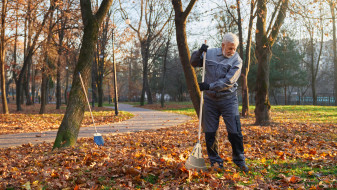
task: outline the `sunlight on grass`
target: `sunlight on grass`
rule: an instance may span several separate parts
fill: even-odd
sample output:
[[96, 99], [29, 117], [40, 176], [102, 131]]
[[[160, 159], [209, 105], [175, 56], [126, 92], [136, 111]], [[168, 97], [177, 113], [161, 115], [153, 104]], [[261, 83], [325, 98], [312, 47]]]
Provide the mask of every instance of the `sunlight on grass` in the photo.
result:
[[182, 114], [187, 115], [193, 117], [191, 116], [196, 116], [196, 113], [194, 109], [192, 108], [184, 108], [180, 109], [167, 109], [163, 111], [166, 111], [174, 113]]
[[[302, 159], [294, 159], [290, 160], [274, 159], [263, 160], [249, 160], [248, 164], [252, 169], [250, 172], [251, 176], [249, 177], [252, 179], [264, 176], [270, 179], [277, 180], [282, 180], [287, 181], [296, 179], [298, 183], [302, 183], [306, 189], [314, 185], [323, 184], [322, 182], [320, 183], [325, 176], [337, 176], [337, 169], [331, 165], [324, 165], [314, 164], [310, 161], [306, 161]], [[299, 176], [296, 178], [290, 178], [293, 176]]]
[[280, 122], [282, 121], [285, 122], [299, 122], [320, 123], [327, 123], [336, 124], [337, 122], [337, 107], [335, 106], [312, 106], [308, 105], [302, 106], [294, 105], [296, 106], [272, 106], [271, 111], [271, 115], [273, 120]]
[[[337, 106], [322, 106], [300, 105], [290, 105], [284, 106], [278, 105], [271, 107], [271, 117], [274, 122], [279, 122], [283, 123], [285, 122], [305, 123], [307, 122], [312, 123], [316, 123], [337, 124]], [[181, 109], [168, 108], [163, 111], [175, 112], [173, 113], [184, 114], [190, 116], [194, 116], [197, 114], [193, 108], [179, 108]], [[192, 102], [177, 102], [176, 105], [192, 105]], [[250, 106], [250, 114], [254, 115], [255, 106]], [[239, 106], [239, 112], [243, 111], [242, 110], [242, 106]], [[171, 102], [167, 104], [173, 105], [176, 103]]]

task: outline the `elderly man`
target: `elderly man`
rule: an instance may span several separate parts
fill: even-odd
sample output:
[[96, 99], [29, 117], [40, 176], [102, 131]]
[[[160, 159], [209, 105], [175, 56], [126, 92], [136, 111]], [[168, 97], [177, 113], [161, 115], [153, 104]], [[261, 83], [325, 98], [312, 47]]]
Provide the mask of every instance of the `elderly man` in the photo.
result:
[[208, 155], [212, 168], [217, 162], [220, 168], [223, 168], [223, 161], [218, 152], [218, 135], [219, 119], [221, 115], [224, 120], [228, 134], [228, 138], [232, 147], [232, 158], [234, 163], [243, 171], [248, 172], [248, 168], [245, 163], [244, 149], [243, 144], [243, 135], [242, 137], [240, 118], [238, 108], [238, 101], [236, 91], [238, 86], [237, 81], [241, 73], [242, 64], [242, 60], [236, 50], [239, 42], [237, 36], [232, 33], [228, 33], [224, 35], [221, 48], [216, 48], [208, 49], [207, 45], [203, 44], [200, 49], [192, 53], [191, 62], [192, 66], [197, 67], [203, 67], [203, 52], [206, 52], [205, 78], [205, 82], [199, 84], [200, 91], [204, 91], [203, 128], [205, 136]]

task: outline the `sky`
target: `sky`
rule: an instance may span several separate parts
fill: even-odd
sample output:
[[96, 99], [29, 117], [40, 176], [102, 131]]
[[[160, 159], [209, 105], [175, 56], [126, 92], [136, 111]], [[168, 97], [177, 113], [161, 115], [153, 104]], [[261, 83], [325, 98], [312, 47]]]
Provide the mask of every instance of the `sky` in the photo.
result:
[[[225, 11], [227, 9], [225, 5], [224, 1], [214, 0], [198, 0], [195, 5], [189, 17], [192, 18], [197, 14], [201, 16], [198, 21], [192, 21], [187, 23], [187, 31], [189, 34], [188, 38], [188, 42], [191, 46], [194, 44], [200, 44], [206, 39], [211, 47], [216, 45], [216, 40], [222, 40], [220, 39], [216, 39], [217, 35], [216, 25], [216, 21], [212, 20], [213, 16], [212, 14]], [[287, 15], [281, 28], [281, 30], [285, 30], [287, 35], [295, 39], [301, 39], [308, 38], [308, 34], [304, 26], [304, 22], [302, 18], [297, 14], [293, 14], [295, 13], [287, 10]], [[241, 11], [243, 27], [243, 34], [244, 42], [247, 37], [247, 33], [249, 19], [250, 5], [250, 0], [241, 0]], [[319, 17], [319, 3], [312, 3], [316, 0], [301, 0], [302, 5], [307, 7], [307, 9], [300, 9], [310, 17]], [[326, 12], [326, 18], [328, 18], [324, 20], [324, 41], [332, 40], [332, 29], [329, 18], [331, 18], [329, 7], [326, 3], [322, 3], [322, 7]], [[226, 0], [228, 7], [236, 6], [236, 0]], [[294, 8], [297, 0], [290, 0], [289, 7]], [[269, 19], [273, 9], [270, 5], [268, 8], [268, 17]], [[253, 35], [255, 30], [256, 25], [254, 22], [253, 27]], [[312, 21], [312, 25], [318, 22], [317, 18], [316, 20]], [[315, 37], [318, 38], [320, 34], [315, 34]], [[318, 24], [314, 31], [318, 31]], [[254, 35], [252, 40], [255, 41]], [[318, 0], [319, 2], [323, 0]], [[237, 11], [233, 9], [235, 12]], [[313, 10], [311, 14], [311, 10]]]

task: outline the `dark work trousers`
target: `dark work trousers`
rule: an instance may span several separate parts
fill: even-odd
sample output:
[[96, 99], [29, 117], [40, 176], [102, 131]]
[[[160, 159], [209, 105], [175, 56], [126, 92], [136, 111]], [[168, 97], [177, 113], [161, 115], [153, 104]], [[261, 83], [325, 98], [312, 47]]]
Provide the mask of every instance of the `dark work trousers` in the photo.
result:
[[218, 153], [218, 142], [219, 134], [218, 130], [219, 124], [219, 119], [221, 115], [224, 120], [228, 134], [228, 138], [231, 144], [232, 148], [232, 157], [233, 161], [236, 165], [241, 166], [245, 164], [245, 160], [243, 142], [243, 135], [242, 137], [240, 118], [238, 108], [238, 100], [236, 94], [233, 95], [216, 99], [212, 99], [204, 95], [203, 118], [203, 125], [205, 136], [207, 151], [211, 164], [224, 162]]

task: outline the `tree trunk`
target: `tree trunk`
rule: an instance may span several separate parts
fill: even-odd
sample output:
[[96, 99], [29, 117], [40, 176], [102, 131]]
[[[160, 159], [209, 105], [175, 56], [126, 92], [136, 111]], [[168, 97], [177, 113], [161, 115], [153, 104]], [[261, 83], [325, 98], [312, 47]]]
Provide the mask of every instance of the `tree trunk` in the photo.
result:
[[[311, 86], [313, 101], [313, 105], [317, 105], [317, 100], [316, 85], [316, 81], [319, 68], [320, 61], [323, 47], [324, 32], [323, 29], [324, 29], [322, 19], [322, 15], [320, 15], [320, 25], [319, 29], [321, 30], [321, 34], [320, 47], [317, 60], [315, 64], [315, 58], [314, 60], [315, 55], [314, 36], [314, 29], [312, 26], [308, 26], [308, 27], [310, 34], [309, 33], [310, 39], [310, 48], [311, 58], [310, 62], [311, 78]], [[311, 31], [310, 29], [311, 27]]]
[[132, 78], [132, 58], [131, 60], [132, 56], [132, 50], [133, 52], [132, 48], [130, 52], [131, 52], [131, 54], [129, 60], [127, 61], [129, 61], [128, 65], [129, 63], [128, 70], [128, 100], [131, 101], [132, 97], [132, 86], [133, 88], [132, 83], [133, 83]]
[[316, 86], [316, 79], [312, 74], [311, 80], [312, 88], [311, 89], [312, 91], [313, 105], [317, 105], [317, 101]]
[[[16, 25], [14, 41], [13, 59], [14, 65], [13, 63], [13, 68], [14, 68], [16, 67], [17, 63], [17, 45], [18, 29], [19, 25], [18, 22], [18, 18], [16, 18]], [[13, 69], [12, 72], [15, 83], [16, 89], [16, 99], [17, 109], [20, 110], [18, 109], [19, 107], [21, 111], [21, 105], [17, 103], [20, 101], [18, 101], [18, 97], [19, 95], [17, 91], [18, 87], [18, 78], [16, 73], [14, 69]]]
[[[68, 102], [68, 93], [69, 79], [69, 68], [70, 67], [66, 66], [66, 86], [64, 92], [65, 103], [67, 106]], [[68, 59], [66, 55], [66, 60], [68, 66]]]
[[98, 107], [103, 107], [103, 98], [104, 94], [103, 91], [103, 81], [104, 65], [104, 51], [102, 51], [103, 58], [101, 59], [99, 56], [101, 55], [98, 55], [98, 64], [96, 81], [97, 86], [98, 102]]
[[170, 40], [171, 36], [170, 33], [166, 44], [166, 45], [164, 57], [163, 66], [163, 70], [162, 83], [161, 94], [161, 98], [160, 103], [161, 101], [161, 106], [163, 109], [164, 105], [165, 89], [165, 85], [166, 79], [165, 81], [166, 76], [166, 72], [167, 58], [168, 53], [170, 44]]
[[61, 61], [62, 51], [62, 47], [63, 35], [59, 35], [59, 48], [58, 52], [57, 69], [57, 74], [56, 91], [56, 109], [60, 109], [61, 103], [61, 97], [62, 99], [61, 90]]
[[[58, 37], [59, 35], [58, 52], [57, 71], [57, 76], [56, 95], [56, 109], [60, 109], [60, 107], [62, 103], [61, 98], [62, 98], [61, 91], [61, 59], [63, 51], [63, 42], [65, 30], [66, 24], [68, 19], [69, 18], [64, 16], [64, 10], [60, 9], [62, 10], [59, 10], [61, 15], [59, 27]], [[66, 96], [66, 93], [65, 94]]]
[[284, 86], [284, 92], [285, 98], [284, 105], [287, 105], [287, 86]]
[[24, 79], [24, 90], [26, 98], [26, 105], [32, 105], [32, 101], [29, 89], [29, 85], [31, 73], [32, 61], [32, 57], [28, 63], [28, 65], [25, 78]]
[[98, 97], [98, 107], [103, 107], [103, 99], [104, 97], [103, 84], [105, 68], [104, 66], [105, 62], [105, 52], [108, 40], [108, 31], [110, 18], [111, 12], [109, 12], [106, 18], [102, 28], [102, 32], [101, 36], [99, 40], [100, 44], [100, 49], [99, 49], [96, 51], [101, 53], [98, 56], [98, 70], [97, 75], [98, 75], [97, 79]]
[[149, 43], [149, 37], [142, 41], [141, 42], [141, 50], [143, 66], [143, 84], [141, 98], [140, 105], [144, 105], [145, 97], [145, 92], [147, 96], [148, 105], [149, 104], [153, 104], [153, 102], [150, 88], [148, 80], [148, 68], [149, 50], [150, 41]]
[[[41, 102], [39, 114], [43, 114], [45, 113], [45, 109], [47, 102], [47, 91], [48, 77], [46, 73], [46, 69], [44, 68], [42, 68], [42, 74], [41, 91]], [[48, 57], [46, 55], [45, 62], [49, 61], [48, 60]], [[46, 62], [45, 65], [47, 65]]]
[[51, 46], [53, 23], [52, 25], [53, 19], [53, 11], [49, 19], [49, 28], [46, 45], [47, 45], [45, 48], [45, 57], [44, 64], [42, 70], [42, 74], [41, 93], [41, 105], [40, 109], [39, 114], [44, 114], [45, 112], [45, 108], [48, 100], [48, 93], [47, 89], [49, 78], [49, 65], [51, 65], [51, 61], [48, 53], [49, 47], [50, 46]]
[[103, 107], [103, 99], [104, 95], [103, 86], [103, 75], [104, 74], [100, 75], [99, 74], [97, 84], [98, 100], [98, 107]]
[[237, 22], [239, 33], [239, 54], [242, 59], [243, 59], [243, 53], [244, 55], [243, 48], [243, 37], [242, 26], [241, 17], [240, 4], [240, 0], [236, 0], [237, 4], [237, 11], [238, 17]]
[[5, 45], [5, 21], [7, 9], [7, 0], [2, 0], [2, 4], [1, 21], [1, 35], [0, 54], [0, 72], [1, 90], [2, 109], [2, 110], [4, 114], [9, 114], [9, 112], [7, 102], [6, 90], [6, 86], [5, 68]]
[[61, 68], [60, 70], [61, 64], [60, 55], [59, 53], [57, 64], [57, 74], [56, 89], [56, 109], [60, 109], [61, 103]]
[[279, 105], [278, 100], [275, 94], [275, 90], [270, 91], [272, 92], [272, 95], [274, 99], [276, 105]]
[[24, 77], [25, 76], [28, 65], [28, 63], [32, 56], [33, 55], [36, 44], [42, 30], [50, 13], [54, 11], [54, 0], [53, 0], [50, 7], [48, 11], [44, 16], [42, 23], [37, 31], [38, 31], [34, 38], [32, 45], [31, 45], [27, 51], [27, 56], [25, 56], [24, 62], [20, 72], [16, 87], [17, 89], [16, 94], [17, 96], [16, 101], [17, 107], [17, 111], [21, 111], [22, 110], [21, 105], [21, 101], [23, 97], [21, 96], [23, 88], [23, 85], [22, 85]]
[[242, 115], [244, 117], [246, 117], [250, 115], [249, 110], [249, 92], [248, 83], [247, 78], [248, 80], [248, 74], [250, 69], [250, 65], [251, 59], [250, 60], [251, 54], [251, 47], [252, 35], [253, 21], [255, 16], [254, 15], [254, 11], [255, 3], [253, 2], [251, 2], [250, 18], [249, 22], [248, 35], [246, 49], [246, 55], [244, 64], [242, 70]]
[[337, 50], [336, 46], [337, 42], [336, 37], [336, 18], [335, 11], [336, 3], [334, 4], [332, 0], [330, 0], [330, 8], [332, 17], [333, 29], [333, 45], [334, 69], [334, 90], [335, 106], [337, 106]]
[[[96, 58], [95, 58], [94, 58], [92, 62], [93, 62], [92, 66], [91, 75], [91, 80], [92, 78], [91, 83], [92, 97], [91, 106], [94, 107], [95, 107], [96, 98], [97, 98], [96, 94], [97, 90], [96, 85], [96, 79], [97, 69]], [[94, 56], [95, 57], [95, 54]]]
[[256, 49], [255, 51], [258, 62], [258, 67], [256, 85], [256, 94], [255, 99], [256, 103], [255, 114], [255, 124], [260, 125], [268, 125], [270, 122], [270, 104], [268, 91], [269, 89], [269, 65], [271, 57], [271, 49], [273, 45], [276, 40], [278, 33], [286, 15], [286, 11], [289, 0], [281, 0], [278, 2], [281, 3], [282, 2], [281, 8], [273, 11], [279, 11], [273, 27], [271, 23], [268, 27], [272, 29], [269, 35], [266, 29], [267, 15], [267, 4], [266, 0], [258, 0], [257, 5], [257, 10], [258, 16], [256, 26]]
[[67, 106], [66, 111], [58, 131], [54, 144], [53, 148], [67, 147], [75, 145], [78, 135], [81, 123], [83, 119], [85, 109], [86, 101], [85, 95], [83, 91], [79, 77], [79, 73], [81, 73], [86, 91], [89, 83], [90, 72], [95, 51], [98, 33], [99, 26], [100, 26], [112, 3], [112, 0], [103, 0], [100, 7], [95, 15], [92, 14], [91, 5], [90, 0], [81, 0], [80, 3], [81, 5], [82, 19], [84, 23], [84, 30], [81, 49], [77, 64], [75, 68], [74, 73], [72, 85], [69, 96], [69, 101]]
[[[32, 105], [32, 103], [29, 91], [29, 87], [31, 68], [32, 62], [32, 58], [31, 56], [28, 60], [28, 64], [27, 68], [25, 72], [23, 85], [23, 89], [25, 94], [26, 100], [26, 105]], [[27, 45], [25, 48], [25, 50], [27, 50], [31, 47], [32, 37], [32, 18], [31, 13], [32, 15], [31, 8], [31, 1], [29, 0], [28, 3], [28, 11], [26, 22], [28, 22], [27, 25], [27, 33], [28, 31], [27, 39], [25, 39], [27, 43]], [[25, 56], [26, 56], [27, 51], [25, 51], [24, 57]], [[22, 104], [24, 99], [22, 95]]]
[[258, 64], [257, 79], [256, 78], [257, 84], [256, 89], [257, 89], [255, 97], [255, 102], [256, 106], [255, 110], [256, 124], [264, 125], [268, 125], [270, 121], [270, 107], [271, 109], [268, 92], [269, 88], [269, 64], [271, 53], [270, 49], [268, 48], [263, 48], [256, 46], [256, 50], [255, 53], [258, 60]]
[[32, 97], [31, 95], [32, 103], [33, 105], [35, 102], [35, 101], [36, 95], [35, 97], [36, 92], [35, 87], [36, 89], [35, 78], [36, 76], [38, 71], [35, 67], [33, 63], [32, 68], [32, 76], [31, 89]]
[[187, 10], [183, 11], [182, 4], [181, 0], [172, 0], [173, 8], [174, 6], [175, 15], [176, 37], [178, 48], [180, 60], [183, 68], [186, 82], [189, 93], [195, 110], [198, 115], [199, 115], [200, 107], [200, 98], [201, 96], [194, 68], [191, 65], [189, 61], [190, 61], [190, 53], [187, 42], [186, 31], [186, 21], [187, 17], [190, 12], [196, 1], [197, 0], [190, 0], [189, 4], [186, 9]]

